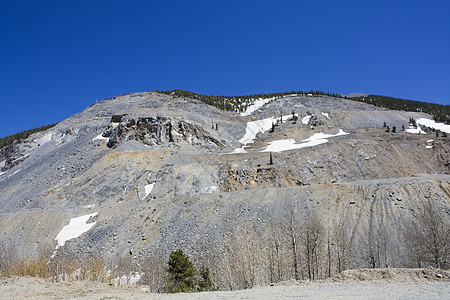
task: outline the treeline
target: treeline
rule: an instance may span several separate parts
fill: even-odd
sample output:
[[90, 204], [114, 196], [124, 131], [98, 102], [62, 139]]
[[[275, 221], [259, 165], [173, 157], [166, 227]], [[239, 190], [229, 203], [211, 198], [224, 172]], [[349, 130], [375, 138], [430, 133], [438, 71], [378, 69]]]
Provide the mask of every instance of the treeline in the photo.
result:
[[166, 91], [157, 91], [155, 92], [171, 95], [193, 99], [199, 100], [205, 103], [216, 107], [223, 110], [240, 112], [245, 111], [248, 106], [254, 103], [254, 101], [260, 98], [264, 99], [271, 98], [280, 98], [284, 96], [293, 94], [304, 95], [324, 95], [332, 97], [343, 97], [337, 94], [311, 90], [306, 92], [304, 91], [294, 91], [278, 93], [268, 93], [256, 94], [237, 96], [218, 96], [197, 94], [192, 92], [176, 89], [178, 90]]
[[20, 141], [27, 138], [32, 134], [39, 132], [44, 131], [53, 127], [58, 123], [53, 123], [55, 124], [52, 124], [36, 128], [20, 132], [0, 139], [0, 149], [8, 145], [12, 144], [16, 141]]
[[443, 105], [418, 101], [410, 100], [378, 95], [367, 95], [369, 96], [349, 97], [348, 99], [366, 103], [385, 108], [392, 110], [401, 110], [406, 111], [421, 112], [426, 113], [432, 115], [435, 121], [450, 124], [450, 105]]
[[155, 91], [160, 93], [199, 100], [205, 103], [216, 107], [223, 110], [241, 112], [246, 110], [248, 106], [254, 103], [254, 101], [260, 98], [264, 99], [271, 98], [280, 98], [284, 96], [295, 94], [300, 95], [320, 95], [347, 99], [366, 103], [392, 110], [398, 110], [420, 112], [426, 113], [432, 115], [435, 121], [450, 124], [450, 105], [443, 105], [418, 101], [397, 98], [379, 95], [373, 95], [353, 97], [348, 97], [340, 94], [318, 91], [294, 91], [278, 93], [269, 93], [235, 96], [218, 96], [197, 94], [192, 92], [177, 89], [170, 91]]

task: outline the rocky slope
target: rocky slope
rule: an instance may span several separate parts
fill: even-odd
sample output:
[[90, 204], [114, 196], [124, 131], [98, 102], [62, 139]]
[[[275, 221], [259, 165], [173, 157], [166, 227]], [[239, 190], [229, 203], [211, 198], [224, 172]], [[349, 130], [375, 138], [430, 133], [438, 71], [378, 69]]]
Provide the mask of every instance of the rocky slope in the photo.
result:
[[[317, 276], [326, 277], [346, 268], [363, 267], [399, 267], [416, 265], [409, 254], [406, 233], [423, 209], [423, 203], [430, 201], [448, 224], [449, 219], [450, 181], [450, 140], [429, 134], [412, 134], [401, 130], [402, 124], [408, 128], [410, 119], [431, 118], [425, 114], [381, 109], [364, 103], [322, 96], [288, 96], [269, 102], [248, 116], [222, 111], [195, 100], [150, 92], [120, 96], [99, 102], [46, 131], [34, 134], [21, 143], [0, 150], [0, 243], [22, 253], [34, 255], [43, 250], [54, 250], [59, 242], [55, 238], [72, 218], [93, 214], [87, 222], [96, 224], [78, 236], [67, 240], [55, 253], [82, 256], [94, 253], [113, 266], [126, 263], [128, 271], [145, 272], [147, 282], [160, 278], [164, 261], [172, 250], [183, 248], [197, 264], [210, 266], [220, 288], [232, 289], [308, 276], [306, 261], [301, 242], [310, 214], [319, 215], [322, 224], [321, 251], [317, 259]], [[300, 274], [294, 276], [293, 256], [298, 256]], [[300, 240], [298, 253], [293, 255], [292, 236]], [[386, 132], [383, 122], [398, 129], [396, 133]], [[256, 139], [242, 148], [245, 136]], [[296, 224], [289, 226], [291, 215]]]

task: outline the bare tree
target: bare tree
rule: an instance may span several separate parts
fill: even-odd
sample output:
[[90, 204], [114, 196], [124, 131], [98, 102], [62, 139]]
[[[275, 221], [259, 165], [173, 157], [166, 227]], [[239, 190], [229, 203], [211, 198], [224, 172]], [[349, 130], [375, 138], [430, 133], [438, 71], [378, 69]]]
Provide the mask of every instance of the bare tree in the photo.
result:
[[308, 276], [309, 280], [316, 280], [319, 276], [319, 269], [321, 265], [322, 254], [323, 250], [322, 245], [324, 237], [325, 229], [322, 223], [319, 215], [315, 212], [311, 212], [306, 219], [303, 229], [303, 243], [305, 257], [307, 266]]
[[416, 222], [413, 222], [409, 231], [406, 235], [408, 248], [410, 249], [410, 254], [417, 263], [420, 268], [427, 264], [433, 265], [436, 267], [441, 268], [449, 264], [450, 254], [450, 227], [448, 222], [429, 199], [428, 201], [424, 203], [421, 213], [417, 217]]
[[346, 226], [346, 220], [347, 220], [346, 216], [342, 214], [339, 218], [334, 221], [333, 230], [333, 237], [335, 249], [336, 249], [337, 271], [339, 273], [347, 269], [349, 261], [352, 259], [352, 233], [351, 229]]
[[296, 212], [296, 208], [293, 202], [287, 202], [283, 207], [281, 215], [279, 216], [281, 225], [285, 230], [287, 234], [287, 240], [290, 245], [291, 249], [292, 262], [294, 274], [294, 279], [299, 281], [300, 277], [299, 270], [300, 264], [299, 259], [300, 255], [299, 251], [299, 242], [300, 222], [297, 216]]

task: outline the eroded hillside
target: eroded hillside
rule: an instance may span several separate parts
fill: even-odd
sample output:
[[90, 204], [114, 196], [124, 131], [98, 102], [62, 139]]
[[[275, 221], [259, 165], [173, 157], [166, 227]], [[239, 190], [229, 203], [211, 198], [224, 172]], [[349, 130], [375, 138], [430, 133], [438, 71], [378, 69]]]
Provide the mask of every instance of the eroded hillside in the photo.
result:
[[[443, 228], [448, 231], [450, 191], [450, 140], [427, 130], [418, 121], [415, 128], [411, 121], [431, 119], [428, 115], [413, 112], [391, 111], [363, 103], [324, 96], [292, 95], [267, 100], [249, 113], [225, 112], [197, 100], [150, 92], [122, 96], [102, 101], [45, 131], [34, 134], [24, 141], [0, 151], [0, 243], [25, 254], [35, 255], [42, 251], [55, 251], [57, 244], [56, 237], [72, 218], [93, 214], [86, 222], [95, 224], [75, 237], [67, 239], [62, 247], [57, 248], [54, 255], [98, 255], [110, 266], [122, 265], [125, 271], [145, 273], [141, 278], [156, 291], [163, 285], [164, 265], [170, 251], [183, 248], [197, 264], [209, 266], [219, 287], [227, 290], [292, 279], [325, 278], [345, 269], [363, 267], [407, 267], [433, 263], [433, 259], [414, 250], [413, 237], [407, 233], [420, 223], [428, 202], [438, 215]], [[447, 248], [441, 255], [442, 267], [448, 262]], [[308, 233], [318, 235], [312, 241]], [[318, 246], [311, 250], [311, 242]]]

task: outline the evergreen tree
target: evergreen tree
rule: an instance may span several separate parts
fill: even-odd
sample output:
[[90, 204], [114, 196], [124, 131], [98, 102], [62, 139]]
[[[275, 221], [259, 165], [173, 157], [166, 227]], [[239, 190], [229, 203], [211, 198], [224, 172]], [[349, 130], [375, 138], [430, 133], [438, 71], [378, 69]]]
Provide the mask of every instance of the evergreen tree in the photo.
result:
[[269, 165], [273, 165], [273, 161], [272, 154], [270, 151], [270, 156]]
[[212, 291], [216, 290], [215, 286], [211, 278], [209, 268], [202, 266], [199, 273], [200, 274], [200, 278], [198, 282], [198, 286], [197, 291]]
[[396, 131], [396, 126], [393, 126], [392, 128], [392, 132], [395, 133]]
[[386, 126], [386, 132], [390, 132], [390, 127], [388, 126]]
[[273, 122], [272, 121], [272, 126], [271, 131], [273, 134], [275, 127], [275, 126]]
[[171, 252], [168, 263], [169, 269], [168, 268], [169, 274], [165, 289], [168, 292], [174, 293], [179, 292], [190, 292], [194, 291], [197, 283], [196, 274], [197, 276], [197, 271], [190, 260], [188, 256], [184, 253], [182, 249], [179, 249]]

